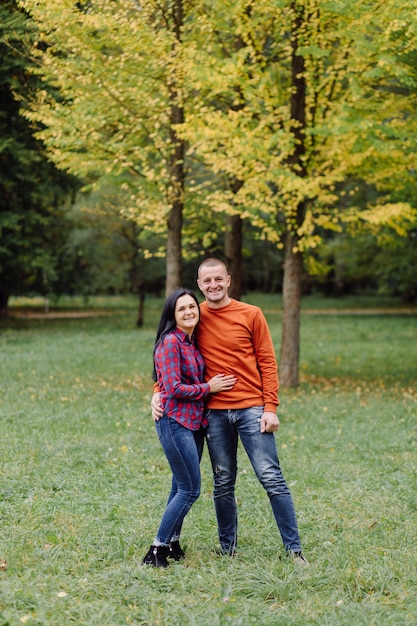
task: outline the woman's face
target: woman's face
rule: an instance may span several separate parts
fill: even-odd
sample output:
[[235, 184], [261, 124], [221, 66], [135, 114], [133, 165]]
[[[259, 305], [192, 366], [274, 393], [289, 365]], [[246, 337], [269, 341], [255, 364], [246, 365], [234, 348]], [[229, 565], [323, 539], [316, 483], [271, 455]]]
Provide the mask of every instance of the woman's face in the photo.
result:
[[192, 334], [199, 320], [199, 309], [197, 304], [193, 297], [187, 294], [185, 294], [177, 299], [175, 310], [175, 320], [177, 327], [186, 333], [191, 337]]

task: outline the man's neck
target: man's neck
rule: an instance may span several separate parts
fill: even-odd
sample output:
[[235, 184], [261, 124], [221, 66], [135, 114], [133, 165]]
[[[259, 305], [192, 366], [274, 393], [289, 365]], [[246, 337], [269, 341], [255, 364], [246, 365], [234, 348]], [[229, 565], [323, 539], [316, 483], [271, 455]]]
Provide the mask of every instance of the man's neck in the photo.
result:
[[219, 309], [223, 308], [229, 304], [231, 303], [232, 299], [228, 296], [218, 302], [214, 302], [208, 301], [206, 298], [206, 301], [208, 308], [215, 309]]

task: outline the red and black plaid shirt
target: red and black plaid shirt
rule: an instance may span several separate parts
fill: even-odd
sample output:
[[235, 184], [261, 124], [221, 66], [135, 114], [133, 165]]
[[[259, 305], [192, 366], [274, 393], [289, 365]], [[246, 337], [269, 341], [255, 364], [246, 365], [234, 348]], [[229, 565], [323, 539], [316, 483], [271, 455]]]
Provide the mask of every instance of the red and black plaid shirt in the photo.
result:
[[176, 420], [188, 429], [197, 430], [202, 426], [206, 426], [208, 422], [203, 415], [204, 399], [210, 392], [209, 384], [203, 382], [204, 364], [202, 356], [186, 333], [177, 328], [174, 332], [167, 335], [157, 347], [155, 353], [155, 365], [158, 383], [161, 394], [161, 400], [165, 415]]

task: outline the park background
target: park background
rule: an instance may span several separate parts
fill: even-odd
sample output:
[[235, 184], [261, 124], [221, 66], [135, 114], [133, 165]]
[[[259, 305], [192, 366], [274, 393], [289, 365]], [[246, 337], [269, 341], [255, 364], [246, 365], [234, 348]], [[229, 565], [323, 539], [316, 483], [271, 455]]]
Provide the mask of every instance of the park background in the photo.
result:
[[[0, 620], [5, 624], [415, 624], [417, 611], [413, 586], [416, 575], [416, 323], [416, 170], [417, 17], [415, 2], [393, 0], [238, 2], [104, 0], [5, 0], [0, 7], [0, 339], [1, 351]], [[166, 497], [169, 474], [149, 417], [153, 340], [164, 296], [178, 285], [195, 286], [197, 263], [209, 254], [223, 258], [232, 270], [232, 295], [261, 306], [267, 316], [280, 364], [282, 424], [278, 438], [280, 456], [297, 504], [301, 532], [311, 567], [301, 572], [285, 561], [267, 505], [245, 457], [241, 456], [238, 492], [241, 526], [241, 552], [236, 560], [217, 556], [210, 473], [205, 456], [203, 492], [184, 529], [188, 560], [162, 573], [139, 567]]]

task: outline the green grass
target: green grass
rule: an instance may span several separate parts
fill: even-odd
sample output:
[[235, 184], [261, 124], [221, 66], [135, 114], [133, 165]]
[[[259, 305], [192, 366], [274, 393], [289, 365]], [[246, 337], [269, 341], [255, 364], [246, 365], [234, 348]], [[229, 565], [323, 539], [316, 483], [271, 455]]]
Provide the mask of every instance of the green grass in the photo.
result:
[[[185, 520], [183, 538], [188, 558], [164, 571], [139, 566], [153, 538], [168, 492], [170, 473], [155, 434], [149, 408], [151, 393], [151, 353], [161, 300], [148, 300], [145, 328], [135, 329], [135, 302], [113, 299], [110, 315], [78, 319], [14, 319], [0, 326], [0, 439], [0, 558], [8, 561], [7, 570], [0, 572], [0, 626], [31, 625], [195, 625], [201, 626], [246, 625], [414, 626], [417, 622], [415, 583], [417, 576], [417, 350], [416, 314], [388, 314], [371, 313], [377, 306], [356, 300], [350, 314], [311, 314], [311, 307], [334, 309], [324, 301], [305, 302], [302, 318], [301, 383], [298, 390], [282, 390], [278, 442], [281, 462], [295, 500], [305, 552], [311, 563], [309, 568], [296, 568], [285, 557], [266, 497], [243, 453], [239, 457], [238, 497], [240, 530], [240, 554], [234, 559], [218, 556], [209, 462], [204, 454], [202, 495]], [[277, 350], [280, 342], [280, 315], [274, 298], [253, 296], [265, 308]], [[109, 304], [95, 301], [86, 304], [92, 309]], [[354, 307], [371, 311], [357, 315]]]

